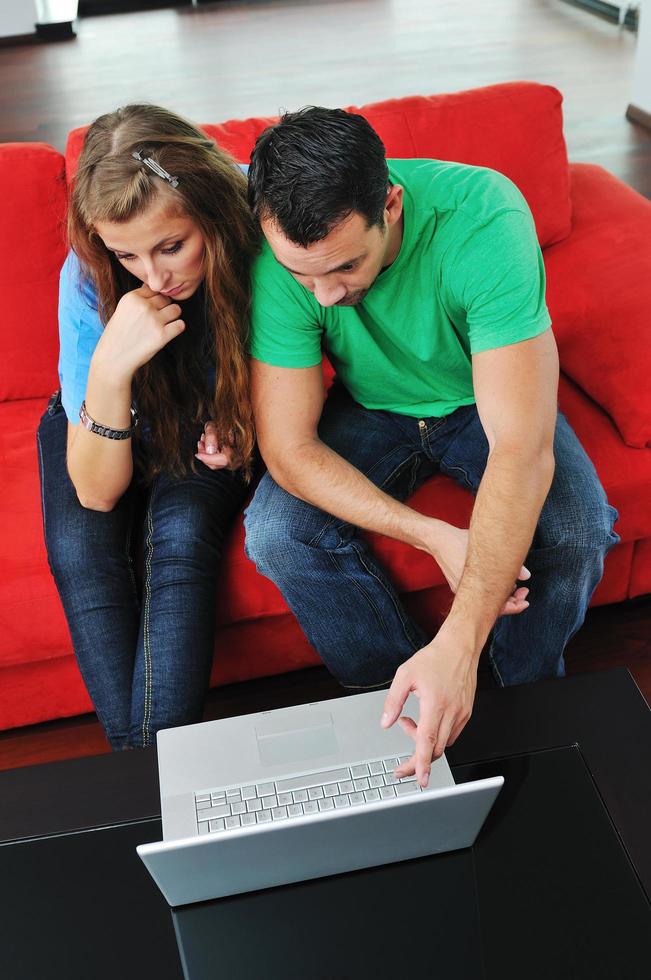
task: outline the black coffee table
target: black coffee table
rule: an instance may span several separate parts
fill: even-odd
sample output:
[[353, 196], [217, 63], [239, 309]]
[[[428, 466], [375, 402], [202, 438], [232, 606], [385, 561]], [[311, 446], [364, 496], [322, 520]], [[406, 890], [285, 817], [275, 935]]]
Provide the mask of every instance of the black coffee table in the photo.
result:
[[407, 976], [538, 980], [647, 980], [651, 973], [651, 713], [627, 671], [621, 669], [505, 690], [480, 691], [471, 721], [448, 757], [457, 781], [502, 773], [506, 784], [473, 849], [206, 903], [171, 912], [135, 853], [136, 844], [161, 838], [155, 753], [153, 749], [0, 772], [0, 932], [0, 971], [4, 980], [129, 980], [137, 978], [208, 980], [227, 978], [267, 980], [380, 980]]

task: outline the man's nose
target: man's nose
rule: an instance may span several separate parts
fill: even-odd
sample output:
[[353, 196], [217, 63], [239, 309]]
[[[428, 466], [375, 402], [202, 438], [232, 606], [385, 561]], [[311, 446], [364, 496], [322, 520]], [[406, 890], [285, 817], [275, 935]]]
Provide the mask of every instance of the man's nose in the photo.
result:
[[315, 280], [313, 288], [314, 295], [321, 306], [326, 307], [332, 306], [344, 298], [346, 294], [346, 286], [342, 283], [336, 284], [329, 282], [321, 282]]

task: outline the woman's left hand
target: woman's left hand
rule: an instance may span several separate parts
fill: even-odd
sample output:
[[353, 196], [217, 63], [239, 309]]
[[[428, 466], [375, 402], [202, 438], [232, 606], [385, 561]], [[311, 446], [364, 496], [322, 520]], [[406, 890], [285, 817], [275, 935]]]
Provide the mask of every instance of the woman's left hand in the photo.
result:
[[197, 445], [197, 452], [194, 456], [212, 470], [216, 470], [230, 466], [232, 462], [232, 455], [233, 451], [231, 445], [219, 445], [214, 422], [208, 420], [204, 427], [204, 431]]

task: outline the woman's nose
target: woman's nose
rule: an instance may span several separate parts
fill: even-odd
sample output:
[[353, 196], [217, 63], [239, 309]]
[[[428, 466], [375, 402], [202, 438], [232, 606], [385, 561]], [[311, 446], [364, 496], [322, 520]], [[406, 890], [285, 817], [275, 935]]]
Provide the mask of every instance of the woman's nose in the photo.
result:
[[152, 291], [159, 292], [166, 288], [168, 278], [165, 270], [156, 264], [151, 263], [145, 266], [147, 284]]

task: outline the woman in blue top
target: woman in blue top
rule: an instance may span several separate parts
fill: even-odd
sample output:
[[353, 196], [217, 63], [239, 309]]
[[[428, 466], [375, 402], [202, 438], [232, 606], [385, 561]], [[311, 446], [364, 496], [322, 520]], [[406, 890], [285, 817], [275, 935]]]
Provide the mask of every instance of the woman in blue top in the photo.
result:
[[[244, 345], [249, 309], [249, 267], [256, 250], [257, 232], [246, 201], [246, 178], [236, 164], [195, 126], [160, 107], [132, 105], [101, 117], [88, 130], [73, 187], [68, 223], [71, 251], [62, 272], [60, 298], [60, 391], [52, 398], [38, 431], [45, 536], [49, 560], [66, 615], [77, 660], [98, 716], [114, 749], [149, 745], [156, 730], [200, 720], [213, 656], [216, 576], [224, 537], [244, 498], [253, 455], [254, 437]], [[134, 546], [140, 544], [144, 557], [141, 576], [134, 573]]]

